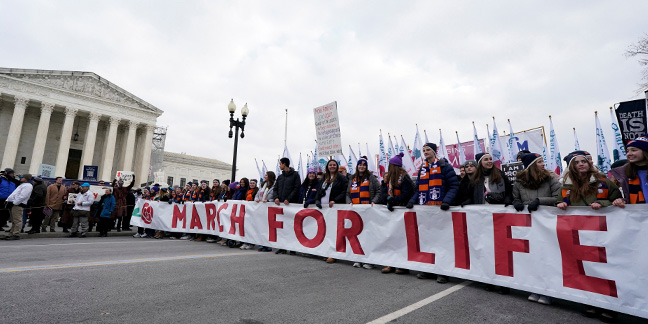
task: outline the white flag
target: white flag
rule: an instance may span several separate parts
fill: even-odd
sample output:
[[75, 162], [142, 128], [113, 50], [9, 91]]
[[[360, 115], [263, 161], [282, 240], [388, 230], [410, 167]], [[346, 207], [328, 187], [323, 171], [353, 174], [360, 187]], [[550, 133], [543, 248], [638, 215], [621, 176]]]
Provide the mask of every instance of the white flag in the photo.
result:
[[266, 173], [262, 172], [262, 171], [259, 166], [258, 163], [257, 159], [255, 157], [255, 162], [257, 170], [259, 174], [259, 180], [262, 181], [264, 177], [264, 174]]
[[349, 155], [347, 163], [347, 169], [349, 173], [353, 173], [357, 164], [358, 160], [355, 154], [350, 145], [349, 146]]
[[553, 167], [549, 170], [554, 172], [559, 175], [561, 175], [563, 170], [562, 165], [562, 161], [559, 147], [557, 137], [554, 130], [552, 121], [551, 116], [549, 116], [550, 122], [550, 140], [549, 144], [550, 152], [550, 158], [553, 162], [549, 165]]
[[418, 125], [416, 123], [416, 132], [414, 141], [414, 145], [412, 149], [412, 155], [414, 160], [414, 164], [417, 170], [418, 170], [423, 163], [422, 148], [423, 144], [421, 141], [421, 137], [418, 129]]
[[371, 155], [371, 154], [368, 147], [368, 143], [366, 143], [366, 149], [368, 165], [368, 170], [377, 175], [377, 170], [376, 166], [375, 157]]
[[322, 171], [323, 169], [320, 164], [318, 153], [318, 146], [317, 141], [315, 141], [316, 143], [315, 150], [313, 154], [313, 161], [312, 166], [315, 170], [317, 172]]
[[465, 153], [458, 136], [458, 131], [456, 131], [457, 143], [459, 150], [459, 159], [460, 165], [463, 165], [466, 161]]
[[511, 119], [507, 119], [509, 126], [510, 132], [509, 137], [507, 142], [507, 146], [509, 153], [509, 161], [513, 162], [517, 161], [517, 153], [519, 152], [517, 139], [514, 134], [510, 120]]
[[611, 126], [613, 131], [614, 138], [613, 155], [614, 162], [615, 162], [621, 159], [625, 159], [626, 152], [625, 151], [622, 137], [618, 123], [612, 107], [610, 107], [611, 122]]
[[300, 179], [305, 179], [304, 169], [303, 167], [302, 160], [302, 156], [300, 151], [298, 166], [297, 170], [300, 177]]
[[441, 129], [439, 129], [439, 133], [440, 135], [439, 139], [439, 143], [436, 155], [438, 159], [445, 158], [447, 159], [448, 157], [446, 146], [443, 138]]
[[602, 127], [601, 127], [597, 112], [595, 112], [596, 131], [597, 143], [597, 165], [600, 172], [606, 174], [610, 171], [611, 167], [611, 161], [607, 145], [604, 136]]
[[378, 168], [379, 180], [382, 180], [383, 174], [387, 171], [388, 167], [388, 159], [387, 154], [385, 151], [385, 144], [383, 140], [382, 132], [380, 129], [379, 144], [379, 151], [380, 149]]
[[574, 142], [574, 147], [576, 151], [580, 150], [580, 147], [576, 131], [575, 132], [575, 128], [573, 128]]
[[554, 168], [556, 167], [551, 165], [555, 163], [555, 161], [549, 159], [549, 152], [546, 143], [546, 139], [543, 134], [543, 150], [542, 154], [543, 156], [543, 160], [546, 161], [545, 165], [545, 169], [550, 170], [550, 171], [556, 169]]
[[484, 153], [483, 152], [481, 148], [475, 125], [473, 120], [473, 128], [474, 134], [473, 138], [474, 146], [474, 154]]
[[499, 134], [494, 117], [493, 118], [494, 128], [492, 138], [491, 140], [493, 151], [490, 153], [495, 163], [498, 161], [502, 164], [508, 163], [508, 158], [504, 152], [504, 147], [501, 142]]
[[425, 142], [426, 143], [430, 143], [430, 140], [429, 142], [428, 137], [426, 131], [427, 130], [424, 130]]
[[[267, 167], [264, 161], [262, 159], [262, 171], [264, 175], [268, 172], [268, 171]], [[278, 174], [275, 175], [278, 176]]]
[[405, 149], [406, 150], [402, 151], [404, 155], [402, 159], [403, 161], [403, 166], [402, 166], [407, 172], [410, 176], [416, 176], [418, 171], [415, 167], [411, 156], [409, 150], [406, 149], [407, 147], [404, 141], [404, 139], [401, 135], [401, 147], [404, 147]]
[[487, 132], [488, 145], [487, 146], [489, 154], [493, 151], [493, 147], [492, 143], [493, 143], [490, 130], [488, 124], [486, 124]]
[[291, 165], [294, 165], [294, 162], [291, 157], [288, 149], [287, 146], [285, 146], [282, 154], [282, 157], [285, 157], [289, 159], [291, 163]]

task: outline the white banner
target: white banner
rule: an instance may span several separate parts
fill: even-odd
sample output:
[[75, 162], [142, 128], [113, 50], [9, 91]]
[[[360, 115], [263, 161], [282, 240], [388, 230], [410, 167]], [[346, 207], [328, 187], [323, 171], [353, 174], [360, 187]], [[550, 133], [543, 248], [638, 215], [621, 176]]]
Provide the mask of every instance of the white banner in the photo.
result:
[[648, 219], [648, 209], [640, 205], [628, 205], [625, 209], [610, 207], [595, 211], [588, 207], [571, 207], [566, 211], [544, 206], [532, 214], [518, 213], [511, 207], [488, 205], [453, 207], [447, 212], [436, 206], [416, 206], [412, 209], [399, 208], [390, 213], [384, 206], [354, 205], [337, 205], [333, 208], [305, 209], [296, 204], [290, 206], [238, 201], [198, 203], [181, 205], [139, 200], [130, 224], [167, 231], [210, 234], [254, 244], [340, 259], [430, 272], [523, 290], [648, 318], [648, 277], [644, 274], [648, 268], [648, 227], [644, 225]]

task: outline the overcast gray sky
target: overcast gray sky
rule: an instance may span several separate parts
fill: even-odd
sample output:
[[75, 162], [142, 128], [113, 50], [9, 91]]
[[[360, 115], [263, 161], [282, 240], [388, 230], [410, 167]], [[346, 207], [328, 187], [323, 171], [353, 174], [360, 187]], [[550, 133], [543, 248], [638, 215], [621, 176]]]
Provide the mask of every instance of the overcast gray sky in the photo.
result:
[[612, 142], [608, 107], [618, 102], [644, 97], [635, 93], [641, 77], [641, 65], [623, 55], [626, 48], [648, 32], [647, 1], [189, 1], [0, 1], [0, 63], [1, 67], [92, 71], [165, 111], [157, 125], [169, 126], [165, 150], [231, 161], [233, 141], [226, 136], [229, 131], [227, 105], [232, 97], [240, 109], [247, 101], [250, 111], [245, 138], [239, 142], [239, 176], [258, 177], [253, 158], [263, 159], [272, 171], [278, 154], [282, 154], [284, 135], [284, 109], [289, 109], [288, 146], [294, 159], [315, 149], [313, 108], [337, 100], [345, 156], [349, 145], [368, 142], [373, 154], [378, 153], [378, 129], [403, 136], [412, 146], [417, 122], [434, 143], [438, 141], [438, 129], [442, 127], [446, 144], [455, 143], [454, 131], [458, 131], [464, 142], [472, 138], [472, 120], [483, 138], [486, 134], [485, 125], [495, 116], [500, 130], [507, 129], [506, 118], [510, 118], [515, 131], [549, 125], [548, 115], [552, 115], [563, 156], [573, 149], [572, 127], [576, 127], [582, 149], [596, 152], [594, 110], [599, 110], [609, 146]]

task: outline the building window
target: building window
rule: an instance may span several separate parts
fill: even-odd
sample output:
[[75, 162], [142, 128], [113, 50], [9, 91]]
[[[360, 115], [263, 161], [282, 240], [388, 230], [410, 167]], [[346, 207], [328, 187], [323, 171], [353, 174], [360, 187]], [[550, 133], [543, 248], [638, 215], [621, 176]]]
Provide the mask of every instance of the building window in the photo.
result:
[[180, 181], [180, 187], [184, 187], [186, 184], [186, 178], [181, 178]]
[[167, 179], [167, 183], [169, 186], [173, 186], [174, 182], [173, 183], [174, 179], [174, 178], [169, 176]]

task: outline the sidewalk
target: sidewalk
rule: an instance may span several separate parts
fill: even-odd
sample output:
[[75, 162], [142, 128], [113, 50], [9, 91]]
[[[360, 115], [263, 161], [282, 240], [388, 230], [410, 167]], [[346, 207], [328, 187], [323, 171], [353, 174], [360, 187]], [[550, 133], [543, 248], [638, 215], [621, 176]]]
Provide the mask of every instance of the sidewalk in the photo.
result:
[[[56, 232], [44, 232], [33, 234], [21, 233], [20, 235], [21, 241], [22, 239], [45, 238], [61, 238], [68, 237], [70, 233], [64, 233], [62, 228], [56, 228]], [[137, 232], [137, 228], [135, 227], [130, 231], [124, 231], [118, 232], [114, 229], [108, 233], [108, 237], [115, 236], [132, 236]], [[87, 237], [98, 237], [99, 233], [94, 227], [92, 232], [87, 232]], [[0, 231], [0, 236], [4, 236], [9, 234], [3, 230]]]

